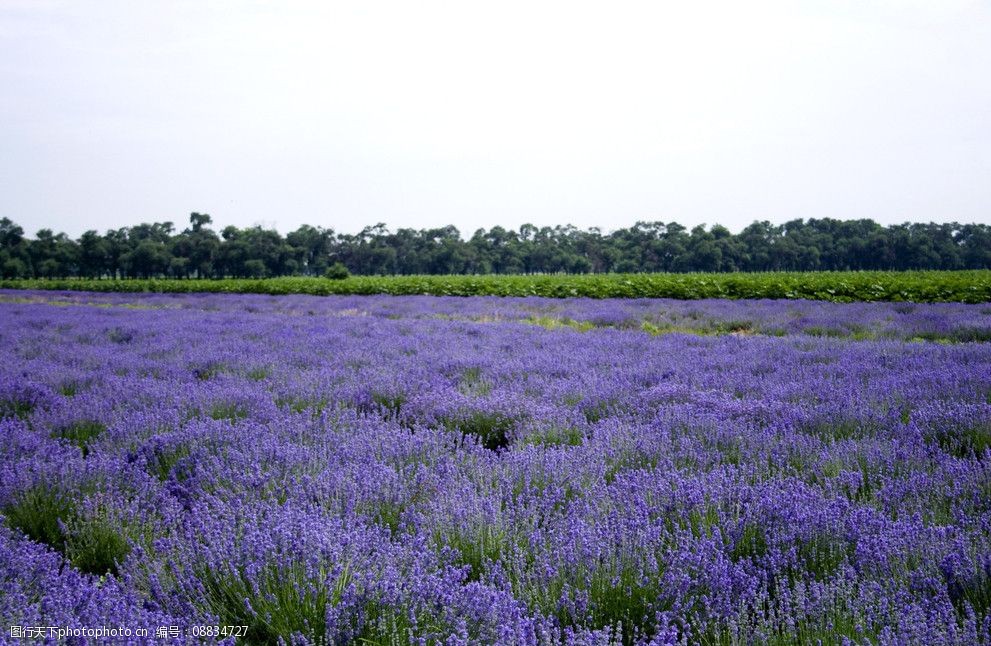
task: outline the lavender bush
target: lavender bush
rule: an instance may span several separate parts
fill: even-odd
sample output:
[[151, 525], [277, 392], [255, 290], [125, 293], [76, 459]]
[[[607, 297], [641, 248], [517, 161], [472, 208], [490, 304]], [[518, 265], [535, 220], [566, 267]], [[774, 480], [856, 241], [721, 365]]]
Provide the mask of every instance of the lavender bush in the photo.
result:
[[991, 343], [991, 307], [982, 305], [848, 304], [760, 301], [604, 301], [474, 298], [169, 295], [3, 292], [0, 301], [0, 619], [3, 625], [245, 625], [247, 643], [750, 644], [991, 644]]
[[795, 300], [690, 300], [656, 299], [510, 298], [503, 297], [359, 296], [318, 297], [302, 295], [288, 296], [191, 294], [52, 292], [48, 291], [0, 290], [0, 303], [48, 303], [61, 306], [82, 305], [136, 309], [188, 309], [331, 316], [369, 316], [385, 318], [430, 318], [493, 322], [517, 321], [549, 327], [571, 327], [582, 331], [601, 328], [638, 329], [654, 334], [667, 333], [761, 335], [779, 336], [798, 334], [858, 340], [887, 339], [950, 342], [991, 341], [991, 304], [841, 303]]

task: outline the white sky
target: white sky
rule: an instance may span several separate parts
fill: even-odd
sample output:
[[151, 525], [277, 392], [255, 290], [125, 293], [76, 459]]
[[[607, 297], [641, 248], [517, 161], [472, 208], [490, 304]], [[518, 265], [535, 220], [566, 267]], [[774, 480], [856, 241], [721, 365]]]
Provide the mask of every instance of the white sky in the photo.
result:
[[643, 220], [725, 224], [735, 231], [757, 218], [780, 222], [799, 217], [873, 218], [883, 223], [950, 220], [991, 223], [991, 1], [853, 0], [718, 2], [471, 2], [276, 2], [0, 0], [0, 212], [32, 233], [45, 226], [71, 234], [170, 219], [181, 229], [192, 210], [211, 213], [216, 226], [264, 224], [286, 233], [305, 222], [352, 233], [369, 224], [421, 228], [454, 224], [467, 236], [478, 227], [567, 224], [611, 230]]

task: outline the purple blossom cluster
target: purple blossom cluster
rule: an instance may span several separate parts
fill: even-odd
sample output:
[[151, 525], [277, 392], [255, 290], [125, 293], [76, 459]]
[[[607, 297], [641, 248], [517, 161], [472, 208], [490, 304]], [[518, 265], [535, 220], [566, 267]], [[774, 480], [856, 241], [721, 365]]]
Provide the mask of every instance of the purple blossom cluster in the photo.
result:
[[[989, 328], [986, 306], [751, 302], [603, 301], [480, 298], [62, 294], [3, 292], [0, 313], [0, 619], [3, 625], [247, 626], [246, 643], [641, 644], [991, 644], [991, 345], [952, 334]], [[956, 343], [911, 342], [923, 331]], [[809, 333], [815, 326], [855, 331], [841, 335]]]
[[26, 302], [145, 309], [196, 309], [331, 316], [369, 316], [389, 318], [433, 318], [495, 322], [518, 321], [554, 327], [639, 329], [654, 333], [795, 335], [799, 334], [858, 340], [900, 340], [954, 342], [991, 342], [991, 304], [937, 303], [835, 303], [801, 300], [758, 300], [592, 299], [580, 298], [560, 299], [536, 297], [511, 298], [488, 296], [471, 297], [393, 296], [338, 296], [331, 298], [302, 295], [290, 296], [144, 293], [7, 290], [0, 290], [0, 302]]

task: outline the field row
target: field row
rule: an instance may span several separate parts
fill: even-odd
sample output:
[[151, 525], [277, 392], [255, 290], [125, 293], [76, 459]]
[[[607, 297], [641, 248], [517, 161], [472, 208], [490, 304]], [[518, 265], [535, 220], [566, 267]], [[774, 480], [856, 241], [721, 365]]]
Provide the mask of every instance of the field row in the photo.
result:
[[[991, 344], [908, 343], [900, 339], [928, 319], [953, 326], [982, 306], [893, 304], [601, 302], [479, 299], [58, 294], [59, 303], [0, 302], [0, 460], [0, 622], [13, 625], [247, 625], [249, 643], [641, 643], [744, 644], [752, 643], [991, 644]], [[624, 316], [656, 321], [740, 316], [742, 307], [757, 327], [815, 316], [898, 333], [883, 340], [831, 338], [785, 327], [783, 334], [653, 335], [625, 331]], [[586, 330], [528, 324], [530, 315], [600, 321]]]
[[89, 279], [47, 280], [0, 280], [1, 289], [37, 289], [138, 292], [205, 292], [326, 295], [368, 294], [462, 296], [521, 296], [610, 298], [737, 299], [805, 299], [837, 302], [872, 301], [956, 302], [976, 303], [991, 302], [991, 270], [969, 271], [732, 273], [537, 275], [488, 275], [353, 277], [342, 280], [315, 278], [231, 279], [186, 280], [162, 279], [93, 280]]
[[565, 327], [584, 332], [600, 330], [641, 331], [655, 335], [668, 334], [771, 336], [801, 335], [861, 340], [933, 341], [946, 343], [991, 341], [991, 304], [846, 303], [839, 304], [816, 301], [749, 300], [599, 299], [564, 298], [446, 297], [419, 296], [399, 297], [377, 295], [340, 297], [246, 295], [60, 292], [33, 290], [0, 290], [0, 303], [35, 303], [68, 306], [118, 307], [130, 309], [177, 309], [277, 314], [328, 317], [350, 316], [413, 320], [426, 319], [458, 320], [497, 324], [509, 322], [526, 323], [552, 329]]

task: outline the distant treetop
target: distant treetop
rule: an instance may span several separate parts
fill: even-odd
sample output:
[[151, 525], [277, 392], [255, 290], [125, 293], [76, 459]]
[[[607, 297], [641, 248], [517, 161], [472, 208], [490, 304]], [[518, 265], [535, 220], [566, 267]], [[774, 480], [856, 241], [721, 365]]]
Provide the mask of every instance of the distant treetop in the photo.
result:
[[86, 231], [76, 240], [44, 228], [28, 239], [22, 228], [8, 218], [0, 219], [0, 275], [5, 278], [81, 277], [98, 278], [149, 278], [266, 277], [296, 275], [352, 275], [593, 273], [610, 272], [686, 272], [953, 269], [991, 269], [991, 225], [918, 223], [882, 226], [872, 220], [796, 219], [777, 226], [766, 221], [752, 223], [737, 235], [720, 225], [687, 228], [677, 223], [643, 222], [606, 234], [595, 228], [583, 231], [571, 226], [539, 227], [526, 223], [516, 231], [497, 226], [478, 230], [466, 240], [455, 227], [388, 230], [384, 224], [366, 227], [358, 234], [337, 233], [332, 229], [304, 225], [287, 235], [257, 226], [248, 228], [224, 227], [219, 236], [212, 228], [209, 214], [194, 212], [189, 215], [189, 227], [177, 233], [172, 222], [145, 223], [104, 232]]

